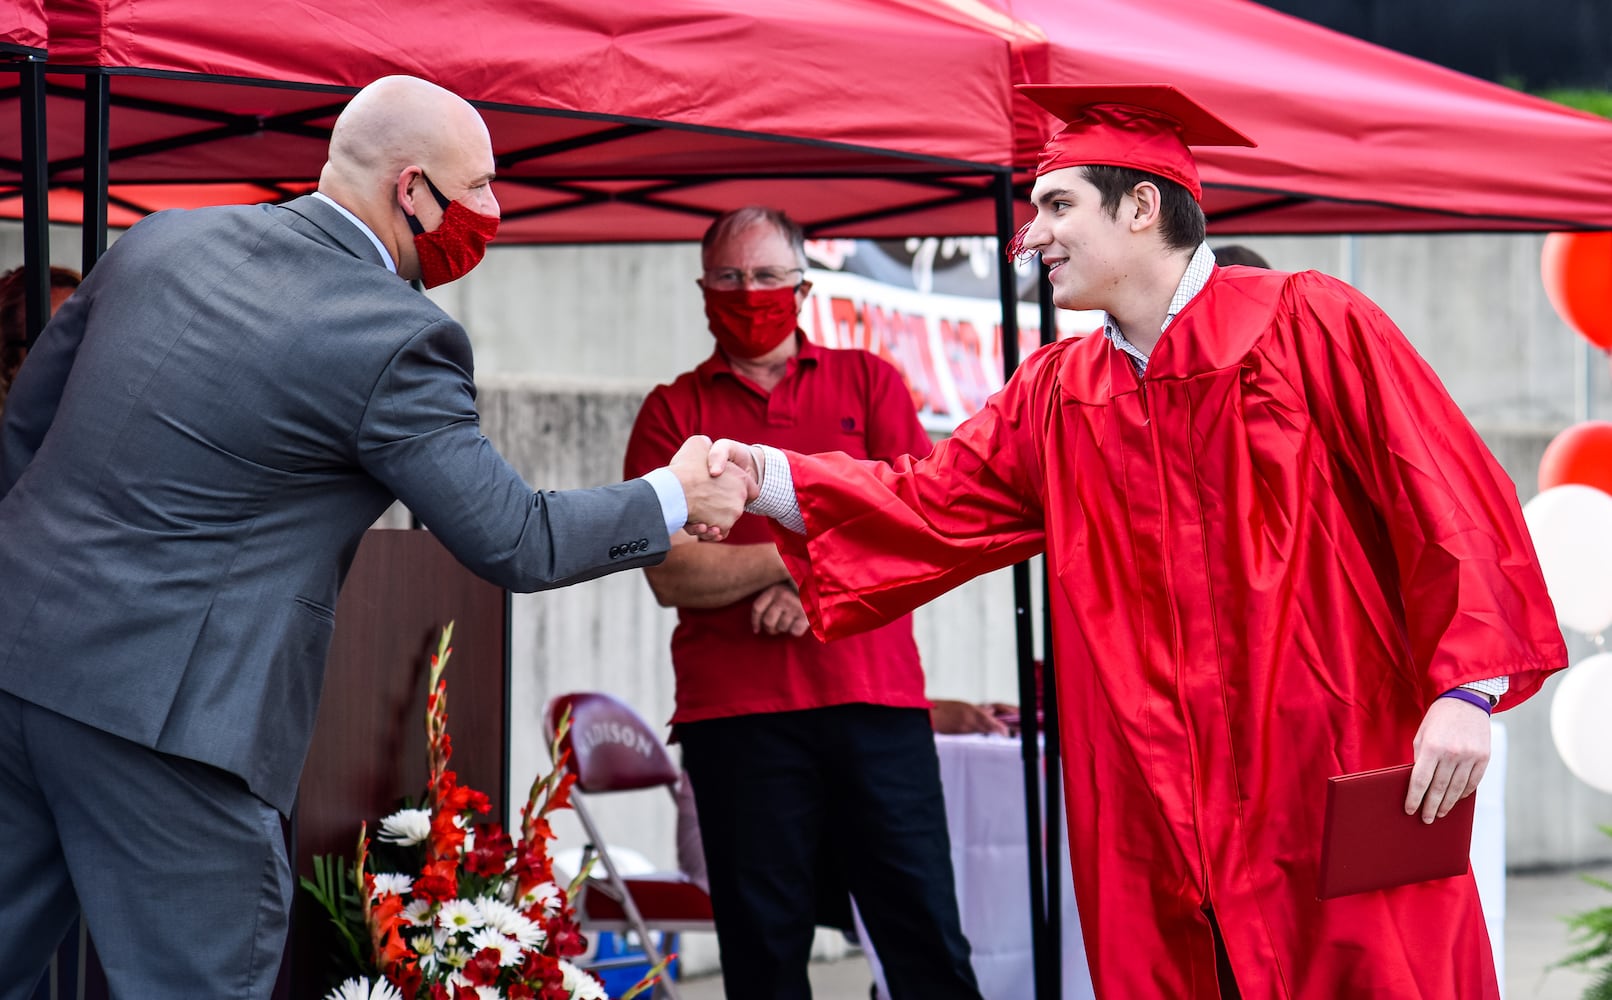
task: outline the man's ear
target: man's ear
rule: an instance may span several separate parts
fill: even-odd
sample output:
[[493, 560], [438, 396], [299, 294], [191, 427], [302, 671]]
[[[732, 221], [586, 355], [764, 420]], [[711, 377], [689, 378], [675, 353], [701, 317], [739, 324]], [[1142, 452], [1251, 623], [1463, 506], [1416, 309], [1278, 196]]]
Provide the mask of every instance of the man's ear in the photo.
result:
[[412, 215], [417, 214], [414, 202], [414, 189], [418, 180], [423, 174], [423, 169], [415, 165], [411, 165], [404, 168], [396, 178], [395, 187], [396, 200], [407, 214]]
[[1133, 212], [1128, 224], [1131, 231], [1138, 232], [1158, 224], [1162, 209], [1162, 194], [1157, 185], [1150, 181], [1142, 181], [1135, 186], [1131, 193]]

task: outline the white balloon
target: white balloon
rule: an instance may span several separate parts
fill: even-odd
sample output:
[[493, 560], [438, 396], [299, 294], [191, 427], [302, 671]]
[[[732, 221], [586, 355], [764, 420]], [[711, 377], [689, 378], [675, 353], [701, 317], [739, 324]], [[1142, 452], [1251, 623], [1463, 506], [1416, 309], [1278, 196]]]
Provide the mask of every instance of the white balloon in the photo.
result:
[[1556, 690], [1551, 707], [1551, 733], [1558, 752], [1573, 774], [1586, 783], [1604, 792], [1612, 793], [1612, 727], [1606, 723], [1612, 711], [1612, 653], [1600, 653], [1568, 668]]
[[1560, 625], [1593, 636], [1612, 626], [1612, 495], [1590, 486], [1570, 484], [1554, 487], [1538, 494], [1523, 507], [1524, 517], [1533, 540]]

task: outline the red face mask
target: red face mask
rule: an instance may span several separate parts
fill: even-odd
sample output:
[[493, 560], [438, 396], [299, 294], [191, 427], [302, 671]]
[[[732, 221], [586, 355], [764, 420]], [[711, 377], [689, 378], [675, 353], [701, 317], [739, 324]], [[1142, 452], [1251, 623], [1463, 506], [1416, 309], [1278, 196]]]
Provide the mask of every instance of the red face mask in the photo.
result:
[[414, 215], [407, 215], [420, 265], [422, 283], [428, 289], [457, 279], [472, 270], [484, 257], [487, 244], [497, 233], [500, 218], [475, 212], [459, 202], [448, 200], [422, 172], [430, 192], [444, 212], [444, 218], [438, 228], [427, 233]]
[[746, 359], [759, 357], [773, 350], [796, 330], [798, 310], [795, 298], [796, 286], [787, 286], [775, 289], [739, 289], [726, 290], [704, 289], [705, 307], [709, 327], [723, 351], [731, 357]]

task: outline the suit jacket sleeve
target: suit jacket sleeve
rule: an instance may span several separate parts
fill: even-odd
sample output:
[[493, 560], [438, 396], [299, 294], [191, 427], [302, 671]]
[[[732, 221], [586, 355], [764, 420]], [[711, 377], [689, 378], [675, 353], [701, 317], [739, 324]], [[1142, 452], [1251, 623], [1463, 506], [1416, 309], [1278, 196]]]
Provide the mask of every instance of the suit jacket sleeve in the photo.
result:
[[9, 493], [35, 455], [54, 419], [84, 333], [91, 294], [82, 288], [58, 310], [33, 347], [7, 397], [3, 426], [0, 430], [0, 499]]
[[415, 334], [390, 361], [374, 387], [359, 430], [357, 449], [361, 465], [402, 500], [460, 561], [486, 579], [515, 591], [540, 591], [659, 561], [670, 546], [664, 519], [654, 488], [640, 480], [592, 489], [534, 492], [479, 431], [468, 338], [458, 324], [444, 319]]

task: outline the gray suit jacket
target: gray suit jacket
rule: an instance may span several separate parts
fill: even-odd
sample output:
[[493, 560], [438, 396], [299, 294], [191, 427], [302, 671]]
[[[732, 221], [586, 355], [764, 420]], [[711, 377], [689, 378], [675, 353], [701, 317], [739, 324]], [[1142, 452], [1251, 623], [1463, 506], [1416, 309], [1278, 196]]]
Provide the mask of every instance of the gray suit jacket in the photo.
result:
[[383, 266], [374, 244], [328, 204], [309, 196], [282, 206], [227, 207], [153, 215], [120, 238], [44, 332], [12, 389], [0, 435], [0, 690], [157, 750], [213, 764], [241, 776], [262, 799], [289, 813], [311, 735], [340, 584], [365, 529], [397, 497], [467, 566], [493, 583], [521, 592], [559, 586], [660, 560], [669, 544], [653, 487], [640, 480], [597, 489], [534, 493], [479, 432], [469, 339], [457, 323]]

